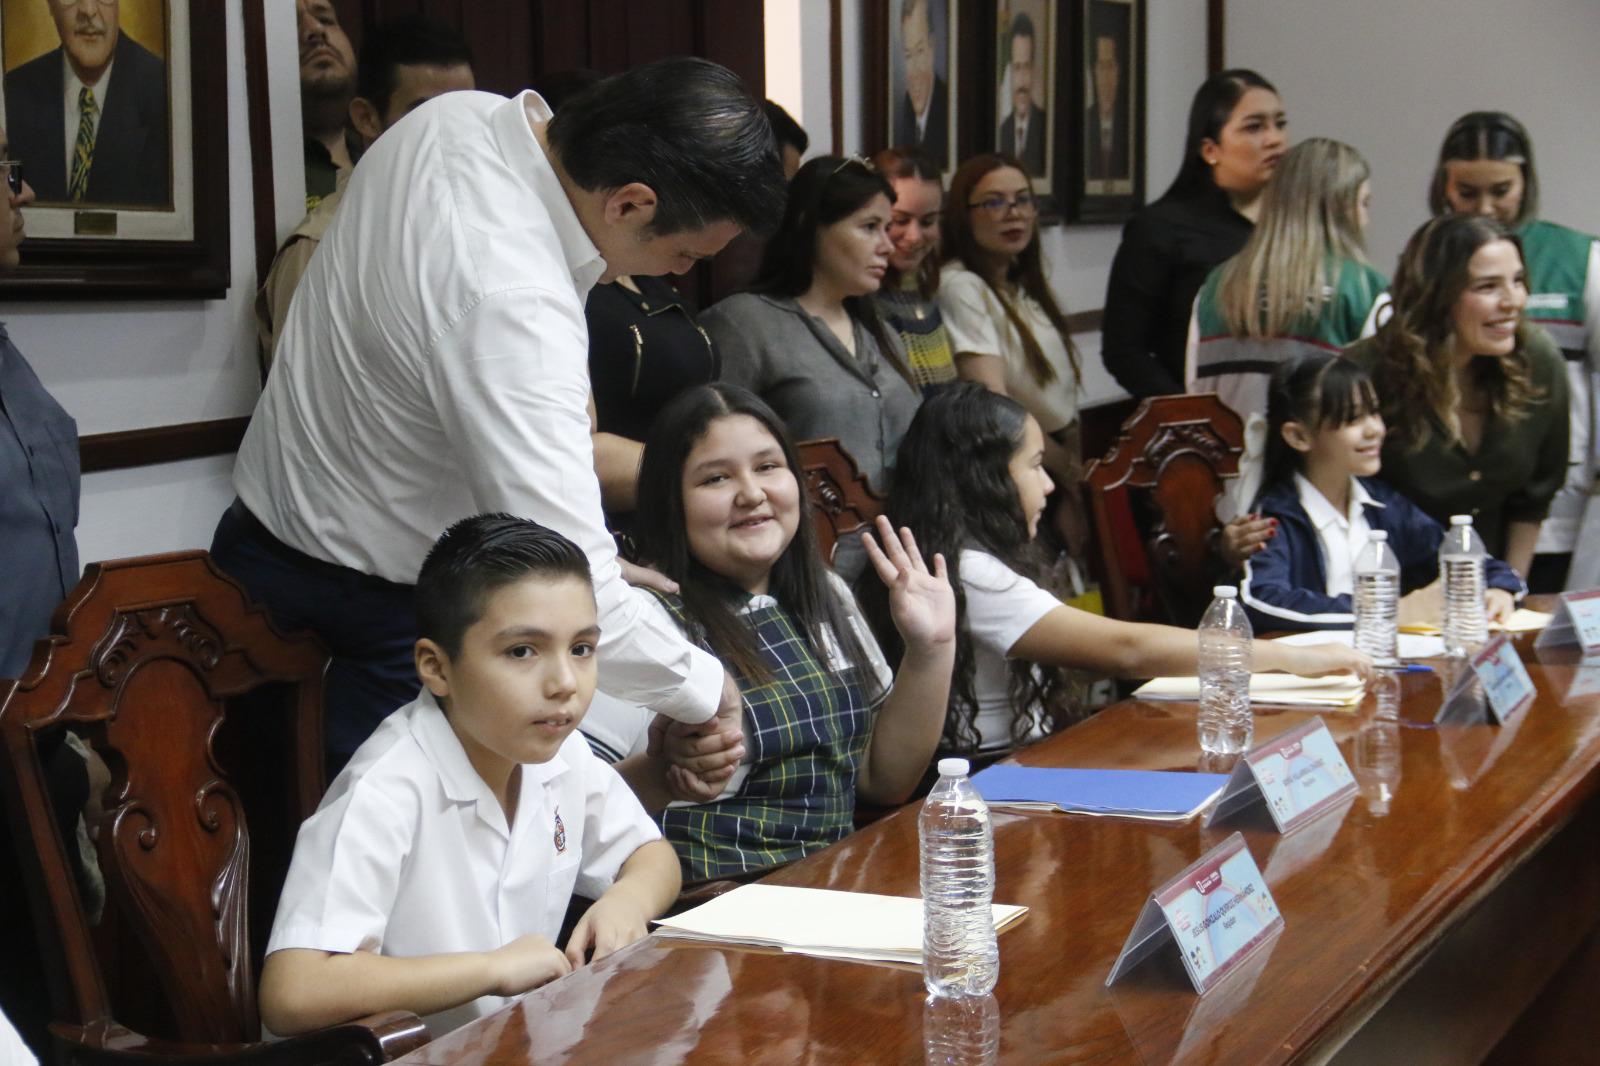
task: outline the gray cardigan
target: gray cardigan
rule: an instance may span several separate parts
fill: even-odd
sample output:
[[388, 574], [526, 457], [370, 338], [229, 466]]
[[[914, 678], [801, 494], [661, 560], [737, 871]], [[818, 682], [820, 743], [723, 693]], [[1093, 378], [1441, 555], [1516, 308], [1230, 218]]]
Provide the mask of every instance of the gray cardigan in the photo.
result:
[[[700, 315], [699, 322], [712, 338], [722, 357], [722, 379], [751, 389], [776, 410], [797, 442], [837, 436], [874, 489], [883, 492], [899, 445], [920, 402], [920, 395], [882, 354], [871, 332], [855, 322], [855, 357], [846, 351], [826, 325], [800, 308], [792, 298], [746, 293], [728, 297]], [[892, 326], [884, 330], [902, 366], [907, 358]]]

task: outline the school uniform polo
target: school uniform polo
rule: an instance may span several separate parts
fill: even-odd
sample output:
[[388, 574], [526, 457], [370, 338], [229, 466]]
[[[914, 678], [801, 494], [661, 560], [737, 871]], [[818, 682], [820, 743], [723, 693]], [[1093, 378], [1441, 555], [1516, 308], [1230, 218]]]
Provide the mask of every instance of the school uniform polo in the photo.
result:
[[[964, 625], [973, 643], [973, 689], [977, 704], [976, 724], [980, 750], [1004, 749], [1013, 745], [1012, 724], [1019, 711], [1012, 706], [1009, 688], [1009, 650], [1028, 630], [1053, 609], [1062, 606], [1059, 598], [988, 553], [970, 549], [960, 552], [959, 575], [965, 599]], [[1043, 736], [1043, 726], [1036, 716], [1025, 741]]]
[[[509, 822], [487, 784], [479, 777], [433, 696], [426, 691], [384, 721], [335, 780], [317, 812], [301, 826], [267, 951], [302, 948], [341, 953], [367, 951], [398, 957], [493, 950], [523, 935], [538, 934], [555, 940], [573, 892], [595, 899], [612, 885], [626, 859], [660, 834], [631, 791], [613, 769], [594, 756], [576, 730], [546, 764], [524, 764], [515, 817]], [[497, 1009], [510, 1000], [489, 995], [425, 1018], [435, 1036]]]
[[1298, 472], [1293, 478], [1296, 494], [1317, 535], [1324, 563], [1324, 589], [1329, 596], [1347, 595], [1353, 592], [1353, 565], [1366, 545], [1371, 528], [1366, 516], [1367, 506], [1383, 506], [1375, 503], [1360, 479], [1352, 477], [1347, 512], [1341, 514], [1321, 492]]
[[1219, 298], [1221, 276], [1226, 263], [1212, 270], [1195, 300], [1186, 355], [1186, 388], [1189, 393], [1212, 392], [1240, 417], [1244, 430], [1244, 450], [1237, 475], [1228, 492], [1238, 514], [1248, 512], [1260, 488], [1267, 435], [1267, 406], [1270, 378], [1278, 366], [1315, 353], [1335, 353], [1361, 338], [1370, 336], [1387, 320], [1390, 304], [1387, 278], [1365, 262], [1329, 259], [1325, 276], [1333, 278], [1317, 315], [1303, 315], [1285, 335], [1261, 338], [1235, 336], [1224, 319]]

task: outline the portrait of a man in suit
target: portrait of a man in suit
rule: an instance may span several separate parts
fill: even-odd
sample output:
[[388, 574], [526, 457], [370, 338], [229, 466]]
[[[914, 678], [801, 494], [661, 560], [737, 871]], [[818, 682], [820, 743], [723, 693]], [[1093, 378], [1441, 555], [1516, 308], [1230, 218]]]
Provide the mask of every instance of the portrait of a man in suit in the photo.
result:
[[1091, 73], [1092, 98], [1085, 112], [1083, 130], [1086, 152], [1086, 179], [1090, 181], [1127, 180], [1132, 177], [1129, 141], [1130, 118], [1127, 103], [1127, 77], [1129, 53], [1127, 5], [1097, 2], [1091, 4], [1091, 29], [1088, 39], [1088, 60]]
[[929, 5], [933, 0], [903, 0], [900, 11], [900, 38], [905, 90], [896, 107], [893, 133], [896, 146], [919, 146], [944, 166], [948, 161], [948, 134], [949, 94], [947, 81], [937, 76], [936, 63], [942, 43], [934, 31]]
[[155, 207], [171, 204], [167, 63], [120, 30], [119, 0], [34, 0], [47, 5], [61, 45], [5, 73], [6, 122], [14, 155], [26, 161], [28, 179], [41, 203]]
[[1046, 113], [1035, 101], [1036, 70], [1039, 44], [1033, 19], [1025, 12], [1019, 12], [1013, 18], [1010, 29], [1010, 62], [1008, 67], [1012, 108], [1000, 124], [998, 141], [1001, 152], [1018, 158], [1032, 177], [1045, 176]]

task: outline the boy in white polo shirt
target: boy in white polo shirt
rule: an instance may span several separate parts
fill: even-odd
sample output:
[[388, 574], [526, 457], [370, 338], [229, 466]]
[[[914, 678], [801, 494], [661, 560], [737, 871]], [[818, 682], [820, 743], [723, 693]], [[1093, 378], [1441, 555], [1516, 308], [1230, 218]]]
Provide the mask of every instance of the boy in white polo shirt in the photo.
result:
[[[586, 556], [571, 541], [532, 522], [503, 515], [481, 515], [452, 525], [429, 552], [418, 578], [416, 665], [425, 687], [416, 700], [390, 715], [356, 753], [300, 832], [274, 925], [260, 987], [261, 1021], [273, 1033], [289, 1035], [396, 1008], [423, 1014], [435, 1036], [498, 1007], [514, 997], [641, 937], [678, 894], [678, 860], [620, 776], [593, 755], [576, 729], [596, 690], [597, 613]], [[563, 954], [553, 943], [574, 890], [598, 900], [579, 921]]]

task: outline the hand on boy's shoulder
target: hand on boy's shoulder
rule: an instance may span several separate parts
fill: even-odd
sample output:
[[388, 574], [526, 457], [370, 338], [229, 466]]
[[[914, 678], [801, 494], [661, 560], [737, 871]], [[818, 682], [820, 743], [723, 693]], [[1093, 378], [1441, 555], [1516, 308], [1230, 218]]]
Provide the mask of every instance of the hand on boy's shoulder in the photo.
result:
[[489, 953], [493, 986], [491, 990], [492, 994], [507, 997], [519, 995], [571, 972], [572, 967], [567, 958], [546, 936], [530, 934], [518, 938]]

